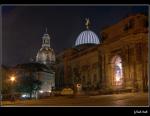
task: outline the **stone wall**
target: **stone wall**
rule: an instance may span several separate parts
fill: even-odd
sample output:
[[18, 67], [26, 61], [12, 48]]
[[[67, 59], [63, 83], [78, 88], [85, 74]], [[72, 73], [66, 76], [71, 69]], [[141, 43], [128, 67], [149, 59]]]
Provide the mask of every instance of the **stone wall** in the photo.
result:
[[[148, 76], [147, 72], [148, 60], [148, 30], [147, 25], [148, 17], [142, 14], [138, 14], [136, 15], [130, 16], [111, 26], [101, 32], [103, 39], [102, 43], [93, 47], [89, 47], [81, 51], [76, 50], [71, 48], [72, 49], [67, 50], [62, 54], [61, 55], [61, 59], [59, 54], [59, 58], [62, 60], [57, 64], [57, 69], [59, 70], [63, 70], [64, 76], [63, 74], [64, 81], [63, 83], [71, 85], [72, 84], [77, 83], [81, 83], [83, 87], [92, 86], [90, 87], [96, 88], [97, 84], [99, 87], [99, 89], [110, 89], [114, 90], [118, 87], [114, 84], [114, 76], [113, 61], [112, 61], [114, 57], [118, 56], [120, 57], [122, 61], [123, 75], [123, 84], [122, 84], [120, 89], [124, 89], [134, 91], [145, 91], [148, 87]], [[59, 80], [59, 76], [62, 78], [61, 74], [57, 74]], [[61, 71], [56, 71], [56, 73], [57, 73]]]

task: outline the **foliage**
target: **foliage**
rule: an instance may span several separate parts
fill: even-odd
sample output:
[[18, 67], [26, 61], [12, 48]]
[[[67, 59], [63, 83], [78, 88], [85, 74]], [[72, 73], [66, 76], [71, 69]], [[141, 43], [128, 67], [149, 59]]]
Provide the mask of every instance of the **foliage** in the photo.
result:
[[73, 78], [75, 83], [80, 83], [81, 81], [79, 68], [74, 68], [73, 71]]
[[30, 95], [30, 99], [31, 97], [33, 92], [38, 92], [36, 91], [40, 90], [42, 83], [41, 81], [36, 78], [35, 73], [41, 71], [47, 71], [49, 70], [47, 66], [39, 63], [28, 63], [26, 64], [18, 65], [17, 68], [20, 68], [25, 70], [26, 74], [25, 75], [21, 75], [23, 76], [18, 80], [19, 83], [17, 84], [16, 91], [20, 92], [29, 93]]
[[33, 76], [25, 76], [23, 77], [22, 77], [19, 83], [16, 88], [16, 91], [20, 92], [29, 93], [30, 94], [30, 98], [32, 94], [35, 90], [36, 91], [40, 90], [41, 84], [42, 84], [40, 80], [38, 80]]

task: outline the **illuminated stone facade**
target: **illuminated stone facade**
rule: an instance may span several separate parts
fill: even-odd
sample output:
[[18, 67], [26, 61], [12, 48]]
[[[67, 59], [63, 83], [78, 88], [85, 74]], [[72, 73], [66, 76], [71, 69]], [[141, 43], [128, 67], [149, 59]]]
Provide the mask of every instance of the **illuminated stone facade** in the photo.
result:
[[83, 90], [89, 88], [92, 90], [113, 90], [113, 91], [117, 90], [138, 91], [147, 91], [148, 87], [148, 74], [147, 70], [148, 64], [148, 17], [143, 14], [137, 14], [126, 17], [117, 23], [107, 28], [100, 32], [99, 36], [101, 37], [101, 43], [97, 45], [88, 46], [90, 45], [85, 45], [83, 49], [79, 49], [75, 47], [67, 50], [57, 55], [56, 76], [56, 85], [59, 89], [67, 86], [72, 87], [78, 83], [82, 84]]
[[36, 62], [42, 63], [47, 65], [50, 64], [54, 63], [55, 61], [55, 55], [54, 51], [50, 46], [50, 37], [48, 33], [46, 32], [43, 37], [42, 40], [43, 44], [42, 42], [42, 47], [38, 52], [36, 58]]
[[45, 64], [49, 69], [49, 71], [41, 71], [37, 73], [37, 76], [41, 78], [40, 79], [42, 82], [42, 86], [40, 91], [43, 93], [43, 92], [47, 92], [48, 93], [52, 91], [52, 88], [56, 87], [55, 86], [55, 72], [53, 68], [53, 67], [55, 63], [55, 55], [54, 51], [50, 46], [50, 37], [48, 33], [47, 34], [47, 30], [46, 28], [46, 33], [43, 35], [42, 40], [42, 47], [38, 52], [36, 58], [36, 62], [43, 64]]

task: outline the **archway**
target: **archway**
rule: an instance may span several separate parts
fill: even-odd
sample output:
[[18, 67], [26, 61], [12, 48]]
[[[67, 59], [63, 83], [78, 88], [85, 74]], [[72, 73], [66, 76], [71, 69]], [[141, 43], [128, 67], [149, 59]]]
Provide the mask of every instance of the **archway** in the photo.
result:
[[112, 82], [115, 87], [122, 87], [123, 83], [123, 72], [122, 61], [121, 57], [117, 55], [118, 56], [114, 56], [112, 59], [112, 70], [113, 68], [112, 72], [113, 71], [112, 75], [113, 79], [112, 77]]

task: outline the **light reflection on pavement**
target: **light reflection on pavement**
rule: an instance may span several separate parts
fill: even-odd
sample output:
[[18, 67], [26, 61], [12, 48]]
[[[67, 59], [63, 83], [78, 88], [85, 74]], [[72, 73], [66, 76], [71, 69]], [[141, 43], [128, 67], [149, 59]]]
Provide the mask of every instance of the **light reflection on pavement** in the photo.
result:
[[123, 94], [118, 94], [106, 95], [88, 96], [78, 96], [70, 98], [66, 97], [52, 97], [48, 99], [30, 100], [18, 100], [14, 102], [16, 103], [9, 102], [11, 101], [6, 101], [2, 102], [2, 105], [5, 106], [147, 106], [148, 104], [148, 93], [127, 93]]

